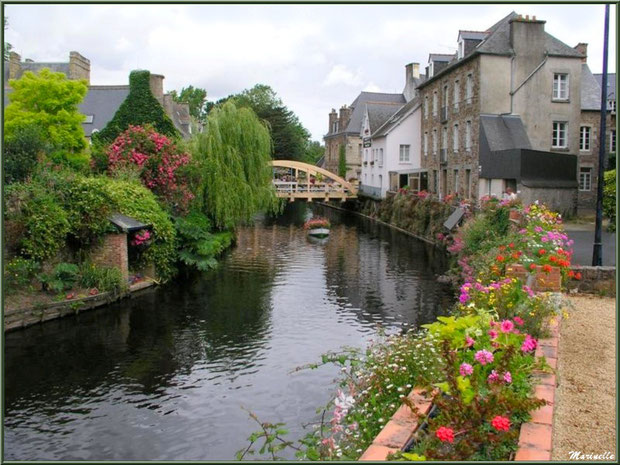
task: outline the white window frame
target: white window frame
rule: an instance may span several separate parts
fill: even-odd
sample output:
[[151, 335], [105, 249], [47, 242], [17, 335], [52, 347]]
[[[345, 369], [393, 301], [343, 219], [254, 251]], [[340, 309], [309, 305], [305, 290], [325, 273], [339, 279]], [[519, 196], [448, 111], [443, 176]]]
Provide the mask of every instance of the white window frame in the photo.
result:
[[85, 115], [85, 121], [84, 119], [83, 123], [88, 124], [92, 124], [94, 120], [94, 115]]
[[459, 182], [459, 169], [457, 168], [453, 170], [454, 180], [454, 191], [457, 195], [458, 194]]
[[551, 146], [555, 149], [564, 149], [568, 148], [568, 122], [564, 121], [554, 121], [552, 125], [552, 142]]
[[408, 144], [400, 144], [399, 149], [399, 163], [409, 163], [411, 162], [410, 153], [410, 145]]
[[427, 119], [429, 115], [429, 101], [428, 96], [425, 96], [424, 109], [424, 118]]
[[381, 167], [383, 166], [383, 148], [379, 148], [378, 151], [379, 152], [378, 159], [378, 166]]
[[460, 82], [457, 78], [454, 83], [453, 98], [453, 106], [455, 111], [458, 111], [460, 99]]
[[433, 155], [437, 155], [438, 143], [437, 129], [434, 129], [433, 132], [432, 144], [433, 148]]
[[592, 177], [593, 167], [580, 167], [579, 174], [579, 191], [587, 192], [591, 191], [592, 185]]
[[423, 152], [425, 157], [429, 156], [428, 155], [428, 132], [425, 132], [423, 136]]
[[579, 146], [581, 152], [589, 152], [591, 149], [591, 137], [592, 131], [590, 126], [580, 126], [580, 137]]
[[466, 151], [470, 151], [472, 147], [471, 132], [471, 128], [472, 124], [471, 120], [466, 121], [465, 138], [465, 149]]
[[455, 123], [453, 127], [453, 153], [457, 153], [459, 149], [459, 127], [458, 123]]
[[434, 91], [433, 96], [433, 113], [432, 111], [433, 116], [437, 116], [438, 114], [438, 92], [436, 91]]
[[471, 105], [473, 98], [473, 75], [474, 74], [470, 73], [467, 75], [466, 82], [466, 102]]
[[553, 81], [553, 85], [552, 100], [557, 101], [565, 101], [569, 100], [569, 73], [554, 73]]
[[448, 130], [447, 126], [444, 126], [442, 129], [442, 135], [441, 148], [447, 150], [448, 146]]

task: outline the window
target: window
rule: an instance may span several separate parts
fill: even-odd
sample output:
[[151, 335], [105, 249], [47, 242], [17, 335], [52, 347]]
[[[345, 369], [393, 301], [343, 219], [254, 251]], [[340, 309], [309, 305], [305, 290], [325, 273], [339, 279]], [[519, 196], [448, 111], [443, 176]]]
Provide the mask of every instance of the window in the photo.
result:
[[368, 161], [368, 155], [369, 151], [368, 149], [364, 149], [364, 161]]
[[433, 131], [432, 146], [433, 150], [433, 154], [436, 154], [437, 152], [437, 131], [435, 128]]
[[399, 161], [402, 163], [409, 163], [410, 161], [410, 145], [400, 145]]
[[458, 169], [454, 169], [454, 191], [457, 195], [458, 194], [459, 186], [459, 178], [458, 173], [459, 175], [459, 171]]
[[381, 149], [378, 149], [379, 155], [378, 164], [379, 166], [383, 166], [383, 148], [379, 148]]
[[471, 196], [471, 169], [466, 169], [465, 174], [465, 190], [466, 188], [465, 194], [465, 198], [470, 198]]
[[553, 100], [568, 100], [569, 96], [568, 79], [568, 74], [555, 73], [553, 83]]
[[607, 110], [613, 112], [617, 111], [616, 110], [616, 100], [614, 99], [608, 99], [607, 102]]
[[568, 124], [565, 122], [553, 122], [552, 144], [552, 148], [567, 148], [567, 128]]
[[439, 188], [438, 176], [438, 172], [437, 170], [433, 170], [433, 190], [436, 194], [438, 192]]
[[426, 132], [424, 133], [423, 142], [423, 148], [424, 156], [426, 157], [428, 154], [428, 132]]
[[472, 143], [471, 138], [471, 121], [467, 121], [466, 123], [465, 136], [465, 148], [467, 151], [471, 150]]
[[458, 44], [458, 58], [460, 59], [464, 57], [464, 40], [461, 40]]
[[338, 121], [334, 121], [336, 122], [333, 122], [332, 131], [333, 132], [337, 132], [338, 130]]
[[424, 107], [424, 115], [425, 119], [428, 118], [428, 109], [429, 103], [428, 96], [425, 96]]
[[433, 116], [437, 116], [438, 112], [438, 97], [437, 92], [436, 90], [433, 94]]
[[93, 123], [94, 115], [86, 115], [84, 120], [83, 123], [87, 123], [91, 124]]
[[446, 84], [443, 89], [443, 96], [442, 100], [443, 106], [447, 107], [448, 105], [449, 98], [448, 91], [448, 87]]
[[587, 126], [581, 126], [580, 129], [580, 151], [590, 151], [590, 136], [591, 128]]
[[460, 84], [459, 80], [456, 80], [454, 84], [454, 94], [453, 103], [455, 111], [459, 110], [458, 109], [459, 104], [460, 100]]
[[611, 153], [615, 153], [616, 151], [616, 130], [611, 130], [610, 135], [610, 151]]
[[588, 167], [580, 167], [579, 180], [579, 191], [591, 191], [591, 184], [592, 168]]
[[472, 103], [473, 93], [473, 76], [471, 73], [467, 75], [466, 84], [466, 101], [468, 104]]
[[447, 149], [448, 145], [448, 129], [447, 127], [443, 127], [442, 136], [442, 146], [441, 144], [442, 149]]
[[458, 124], [454, 124], [453, 131], [453, 150], [454, 152], [458, 152], [459, 146], [459, 131]]

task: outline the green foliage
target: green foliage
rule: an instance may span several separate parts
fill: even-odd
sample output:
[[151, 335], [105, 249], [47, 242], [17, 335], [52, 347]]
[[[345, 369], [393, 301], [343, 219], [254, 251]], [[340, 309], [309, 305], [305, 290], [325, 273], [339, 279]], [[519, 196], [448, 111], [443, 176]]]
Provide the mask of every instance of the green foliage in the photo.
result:
[[608, 231], [616, 231], [616, 207], [617, 195], [616, 174], [616, 170], [614, 169], [609, 171], [605, 172], [604, 176], [603, 199], [603, 213], [609, 220]]
[[[9, 61], [10, 53], [11, 52], [13, 48], [12, 44], [8, 43], [9, 42], [4, 42], [4, 46], [3, 51], [4, 62], [8, 62]], [[8, 17], [4, 17], [4, 30], [6, 31], [8, 27]]]
[[26, 259], [22, 257], [17, 257], [5, 263], [4, 276], [5, 289], [8, 293], [12, 293], [20, 289], [27, 287], [40, 269], [40, 264], [32, 260]]
[[19, 80], [10, 80], [9, 84], [14, 90], [9, 96], [10, 103], [5, 110], [5, 137], [10, 140], [15, 137], [20, 129], [33, 125], [40, 128], [44, 139], [48, 141], [53, 148], [52, 159], [55, 163], [64, 164], [76, 168], [82, 169], [88, 166], [87, 142], [81, 124], [85, 117], [78, 110], [78, 105], [83, 99], [87, 92], [87, 84], [85, 80], [70, 80], [62, 73], [55, 73], [46, 68], [40, 71], [38, 75], [27, 70]]
[[304, 161], [310, 134], [303, 126], [296, 115], [284, 105], [282, 101], [270, 86], [262, 84], [257, 84], [251, 89], [246, 89], [241, 94], [229, 96], [217, 102], [219, 106], [230, 100], [238, 107], [247, 107], [252, 109], [258, 117], [266, 122], [271, 134], [273, 146], [273, 158]]
[[177, 218], [175, 224], [179, 241], [179, 259], [186, 265], [204, 271], [214, 268], [217, 264], [216, 257], [223, 251], [230, 246], [233, 240], [233, 235], [230, 231], [226, 231], [215, 233], [210, 232], [212, 228], [211, 222], [205, 215], [199, 212], [191, 212], [188, 216]]
[[257, 212], [275, 208], [279, 205], [271, 182], [272, 172], [269, 165], [271, 144], [268, 129], [249, 108], [237, 108], [232, 102], [228, 102], [210, 112], [208, 119], [206, 132], [197, 135], [192, 149], [193, 157], [202, 176], [202, 186], [197, 192], [198, 204], [201, 210], [210, 216], [215, 227], [219, 229], [231, 229], [241, 222], [250, 220]]
[[346, 155], [345, 146], [340, 144], [339, 149], [339, 158], [338, 171], [338, 175], [343, 178], [346, 176], [347, 167], [346, 160]]
[[188, 103], [190, 115], [200, 122], [204, 122], [207, 114], [206, 105], [207, 91], [200, 88], [195, 88], [191, 85], [186, 88], [182, 88], [179, 94], [175, 91], [171, 91], [172, 98], [177, 102]]
[[110, 143], [131, 125], [140, 126], [151, 124], [158, 133], [171, 137], [178, 138], [179, 133], [159, 102], [153, 95], [150, 88], [150, 72], [145, 70], [131, 72], [129, 77], [130, 85], [129, 95], [121, 105], [112, 119], [103, 129], [92, 137], [94, 141]]
[[39, 161], [46, 154], [50, 154], [50, 147], [44, 138], [42, 129], [38, 126], [32, 124], [16, 128], [11, 137], [5, 138], [4, 149], [4, 179], [6, 184], [24, 181], [32, 175], [36, 168]]
[[325, 153], [325, 148], [320, 142], [316, 141], [309, 141], [306, 147], [305, 155], [302, 161], [309, 164], [315, 165]]
[[39, 275], [39, 279], [43, 285], [44, 290], [52, 291], [57, 293], [69, 290], [76, 284], [79, 276], [79, 267], [74, 264], [62, 262], [57, 265], [56, 266], [51, 273], [47, 274], [44, 273]]
[[115, 267], [100, 267], [88, 262], [82, 262], [79, 267], [79, 285], [86, 288], [94, 288], [101, 292], [107, 292], [118, 293], [127, 289], [127, 283], [123, 278], [121, 270]]

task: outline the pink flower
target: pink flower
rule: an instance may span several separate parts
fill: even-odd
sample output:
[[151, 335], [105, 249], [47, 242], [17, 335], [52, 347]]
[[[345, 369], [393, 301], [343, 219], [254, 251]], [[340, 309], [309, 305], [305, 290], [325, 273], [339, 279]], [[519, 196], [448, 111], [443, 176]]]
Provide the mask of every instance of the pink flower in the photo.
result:
[[498, 382], [499, 380], [499, 376], [496, 370], [492, 370], [491, 375], [490, 373], [487, 379], [487, 381], [490, 383]]
[[497, 331], [493, 330], [489, 330], [488, 333], [488, 334], [492, 340], [496, 339], [498, 335]]
[[474, 345], [475, 341], [474, 339], [468, 336], [466, 338], [466, 343], [467, 347], [472, 347]]
[[462, 363], [460, 366], [459, 372], [461, 376], [467, 376], [472, 374], [473, 372], [473, 368], [470, 364], [466, 363]]
[[508, 371], [504, 374], [503, 379], [505, 383], [511, 383], [512, 381], [511, 373]]
[[501, 416], [497, 416], [492, 419], [491, 423], [494, 428], [498, 431], [508, 431], [510, 428], [510, 422], [508, 418]]
[[465, 303], [469, 300], [469, 295], [465, 293], [461, 293], [463, 294], [460, 294], [459, 299], [460, 303], [464, 304]]
[[529, 352], [535, 350], [537, 346], [537, 341], [528, 334], [521, 347], [522, 352]]
[[450, 428], [442, 426], [437, 430], [435, 434], [438, 439], [443, 442], [448, 442], [453, 443], [454, 439], [454, 431]]
[[506, 333], [510, 333], [513, 329], [514, 328], [514, 324], [512, 321], [508, 320], [503, 320], [505, 321], [502, 321], [500, 328], [502, 332]]
[[477, 352], [476, 353], [474, 357], [482, 366], [492, 362], [493, 362], [494, 358], [492, 353], [486, 350], [481, 350]]
[[522, 326], [524, 324], [524, 320], [521, 318], [517, 316], [513, 318], [514, 321], [517, 325]]

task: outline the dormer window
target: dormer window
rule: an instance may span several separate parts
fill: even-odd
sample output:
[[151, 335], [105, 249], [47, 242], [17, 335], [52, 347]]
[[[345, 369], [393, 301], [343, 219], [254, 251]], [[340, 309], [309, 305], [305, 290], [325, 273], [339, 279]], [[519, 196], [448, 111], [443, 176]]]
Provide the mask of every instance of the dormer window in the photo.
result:
[[91, 124], [92, 124], [94, 119], [94, 115], [85, 115], [85, 118], [84, 123]]
[[464, 41], [462, 38], [458, 43], [458, 59], [460, 59], [464, 57]]
[[434, 62], [432, 61], [430, 61], [429, 66], [429, 77], [433, 77], [434, 73]]
[[332, 132], [338, 132], [338, 121], [334, 121], [333, 123]]

